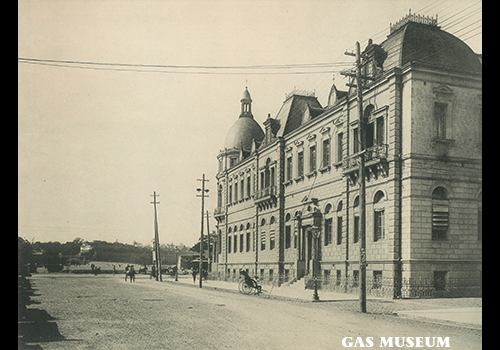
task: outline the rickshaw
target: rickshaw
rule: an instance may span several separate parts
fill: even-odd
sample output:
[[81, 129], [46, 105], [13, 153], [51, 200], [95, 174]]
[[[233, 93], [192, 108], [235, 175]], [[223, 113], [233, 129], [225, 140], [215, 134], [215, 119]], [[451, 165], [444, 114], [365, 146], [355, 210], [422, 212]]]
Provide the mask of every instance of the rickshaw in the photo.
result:
[[243, 276], [238, 285], [238, 290], [243, 294], [251, 295], [254, 294], [260, 295], [262, 291], [262, 287], [258, 284], [258, 280], [256, 276], [256, 278], [251, 278], [246, 271], [241, 269], [239, 274]]

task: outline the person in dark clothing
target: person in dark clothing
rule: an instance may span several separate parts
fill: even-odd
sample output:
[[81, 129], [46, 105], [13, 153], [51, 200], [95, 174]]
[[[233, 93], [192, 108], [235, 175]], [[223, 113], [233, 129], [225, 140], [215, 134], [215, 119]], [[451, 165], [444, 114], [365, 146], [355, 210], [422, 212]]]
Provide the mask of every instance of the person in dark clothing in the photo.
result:
[[196, 283], [196, 279], [197, 271], [196, 269], [192, 269], [193, 283]]
[[134, 265], [131, 265], [129, 271], [130, 283], [135, 282], [135, 277], [136, 271], [135, 273]]

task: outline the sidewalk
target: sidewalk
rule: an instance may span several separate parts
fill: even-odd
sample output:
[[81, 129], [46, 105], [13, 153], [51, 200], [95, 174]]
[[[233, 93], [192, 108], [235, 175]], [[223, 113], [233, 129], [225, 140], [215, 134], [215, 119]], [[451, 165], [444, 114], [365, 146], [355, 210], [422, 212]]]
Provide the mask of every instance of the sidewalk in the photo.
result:
[[[433, 299], [435, 300], [423, 299], [399, 300], [393, 302], [394, 299], [368, 296], [367, 301], [375, 301], [386, 302], [395, 308], [401, 308], [401, 310], [392, 311], [392, 315], [404, 318], [418, 319], [422, 321], [450, 325], [475, 329], [482, 329], [482, 306], [478, 307], [468, 307], [458, 306], [461, 299]], [[263, 286], [262, 296], [269, 298], [301, 302], [313, 302], [313, 290], [304, 288], [300, 282], [289, 286], [276, 287], [270, 286]], [[359, 297], [355, 294], [340, 293], [318, 290], [319, 302], [359, 301]], [[238, 284], [234, 282], [208, 280], [203, 282], [202, 288], [238, 293]], [[168, 277], [162, 280], [170, 283], [180, 283], [195, 287], [199, 287], [199, 279], [194, 284], [191, 275], [178, 276], [178, 282]], [[435, 308], [432, 304], [439, 304], [439, 308]], [[448, 304], [452, 308], [445, 308]], [[434, 307], [429, 310], [429, 306]]]
[[[302, 302], [313, 302], [313, 290], [309, 289], [304, 289], [303, 285], [299, 282], [290, 286], [275, 287], [271, 286], [263, 285], [261, 296], [277, 299], [288, 300]], [[320, 301], [326, 302], [339, 301], [344, 301], [349, 300], [354, 301], [358, 300], [358, 296], [354, 294], [340, 293], [323, 291], [319, 290]], [[203, 281], [202, 288], [206, 288], [238, 293], [238, 283], [232, 282], [208, 280], [209, 281]], [[199, 286], [199, 281], [197, 277], [196, 283], [193, 283], [192, 276], [178, 276], [178, 282], [176, 282], [172, 279], [168, 278], [164, 279], [164, 281], [176, 283], [181, 283], [195, 286]], [[369, 297], [368, 300], [383, 300], [387, 298]]]

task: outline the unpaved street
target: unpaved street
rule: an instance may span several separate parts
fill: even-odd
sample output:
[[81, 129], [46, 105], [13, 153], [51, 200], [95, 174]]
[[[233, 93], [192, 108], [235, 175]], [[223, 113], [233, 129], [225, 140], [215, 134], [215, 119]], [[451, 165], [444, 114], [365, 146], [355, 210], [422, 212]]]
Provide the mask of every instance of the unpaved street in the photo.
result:
[[403, 319], [394, 316], [375, 314], [363, 314], [342, 309], [338, 303], [303, 303], [275, 300], [154, 281], [147, 276], [138, 275], [135, 283], [125, 283], [121, 275], [84, 275], [46, 274], [29, 277], [38, 295], [32, 299], [40, 303], [29, 307], [45, 310], [54, 320], [45, 321], [57, 324], [57, 329], [64, 339], [48, 338], [38, 344], [44, 349], [248, 349], [343, 349], [342, 339], [346, 337], [373, 337], [374, 348], [380, 348], [380, 337], [450, 337], [450, 349], [481, 349], [481, 331]]

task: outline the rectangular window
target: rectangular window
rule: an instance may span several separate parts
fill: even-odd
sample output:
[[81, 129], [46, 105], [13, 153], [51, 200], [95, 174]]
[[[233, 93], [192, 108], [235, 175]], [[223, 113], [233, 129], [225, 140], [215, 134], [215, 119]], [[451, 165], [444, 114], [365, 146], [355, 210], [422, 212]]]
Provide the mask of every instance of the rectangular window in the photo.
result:
[[332, 243], [332, 218], [325, 220], [325, 238], [324, 245], [327, 246]]
[[293, 177], [292, 166], [292, 158], [291, 156], [287, 158], [286, 165], [286, 179], [287, 181], [291, 181]]
[[330, 164], [330, 139], [327, 139], [323, 140], [323, 146], [322, 163], [322, 167], [328, 167]]
[[360, 220], [359, 216], [355, 216], [354, 219], [354, 230], [353, 235], [354, 235], [353, 239], [354, 243], [357, 243], [359, 240], [360, 221]]
[[264, 278], [265, 270], [264, 269], [260, 269], [260, 279], [263, 280]]
[[234, 201], [237, 202], [238, 200], [238, 185], [237, 181], [234, 185]]
[[261, 251], [265, 250], [266, 248], [266, 236], [265, 232], [261, 232]]
[[338, 133], [337, 138], [337, 162], [338, 162], [342, 161], [343, 157], [343, 133]]
[[385, 232], [384, 227], [385, 227], [384, 223], [385, 219], [385, 213], [384, 209], [379, 211], [375, 211], [374, 214], [374, 241], [377, 241], [385, 238]]
[[342, 233], [343, 219], [340, 215], [338, 218], [337, 216], [337, 245], [343, 244], [342, 243]]
[[437, 290], [445, 290], [446, 288], [446, 279], [447, 271], [434, 271], [434, 289]]
[[314, 145], [310, 147], [310, 164], [309, 169], [310, 167], [310, 172], [312, 172], [316, 171], [316, 146]]
[[354, 128], [356, 129], [353, 129], [353, 154], [358, 153], [360, 148], [359, 132], [358, 128]]
[[341, 285], [341, 274], [342, 274], [341, 270], [336, 270], [336, 284], [337, 286]]
[[244, 185], [244, 179], [242, 179], [240, 183], [241, 195], [241, 199], [244, 199], [245, 198], [244, 193], [245, 188]]
[[233, 242], [234, 244], [233, 249], [234, 253], [237, 253], [237, 236], [236, 234], [233, 238]]
[[304, 175], [304, 156], [302, 151], [298, 153], [298, 176], [301, 177]]
[[231, 167], [236, 164], [237, 160], [238, 159], [234, 157], [230, 157], [230, 167]]
[[274, 167], [271, 168], [270, 177], [270, 186], [274, 186], [276, 181], [275, 182], [276, 170], [275, 172], [276, 168]]
[[243, 252], [244, 239], [244, 235], [242, 234], [240, 234], [240, 252]]
[[374, 132], [375, 126], [373, 122], [371, 123], [367, 123], [366, 126], [366, 134], [365, 132], [366, 138], [366, 148], [368, 148], [373, 147], [374, 143], [374, 139], [375, 135]]
[[264, 189], [265, 187], [265, 174], [266, 173], [262, 172], [260, 174], [260, 180], [261, 178], [260, 185], [261, 185], [260, 189]]
[[331, 271], [326, 269], [323, 271], [324, 277], [324, 282], [328, 284], [329, 283]]
[[449, 209], [447, 205], [439, 205], [433, 204], [432, 221], [432, 240], [446, 240], [448, 226], [449, 218]]
[[287, 249], [291, 247], [291, 227], [292, 226], [288, 225], [286, 226], [285, 227], [285, 248]]
[[275, 247], [275, 232], [276, 231], [272, 230], [270, 232], [270, 250], [273, 250]]
[[227, 249], [228, 253], [231, 253], [232, 243], [232, 236], [229, 236], [228, 239], [228, 245]]
[[232, 185], [229, 186], [228, 202], [231, 203], [232, 203], [233, 198]]
[[247, 178], [247, 198], [250, 198], [251, 194], [251, 178], [249, 175]]
[[252, 233], [248, 232], [246, 234], [246, 252], [249, 252], [250, 251], [251, 241], [251, 234]]
[[373, 271], [373, 280], [372, 289], [378, 289], [382, 287], [382, 271]]
[[274, 277], [273, 274], [274, 270], [273, 272], [273, 269], [269, 269], [269, 281], [272, 282]]
[[377, 145], [383, 145], [385, 141], [385, 134], [384, 117], [380, 117], [376, 119], [377, 126], [376, 124], [377, 131], [376, 129], [376, 141]]
[[439, 139], [446, 139], [446, 120], [447, 104], [445, 103], [435, 102], [434, 107], [434, 111], [435, 133], [435, 137]]
[[284, 282], [288, 282], [289, 280], [290, 275], [290, 271], [289, 269], [285, 269], [284, 272]]

